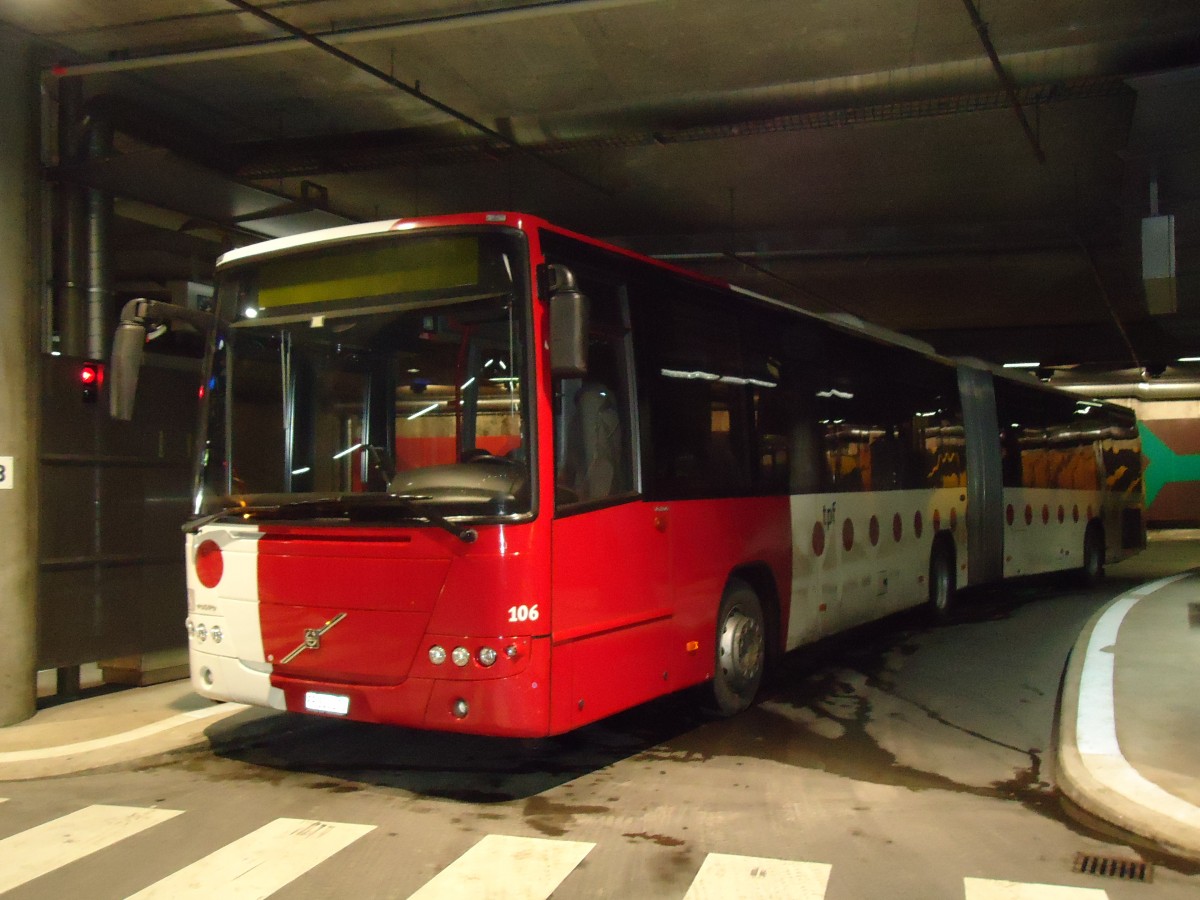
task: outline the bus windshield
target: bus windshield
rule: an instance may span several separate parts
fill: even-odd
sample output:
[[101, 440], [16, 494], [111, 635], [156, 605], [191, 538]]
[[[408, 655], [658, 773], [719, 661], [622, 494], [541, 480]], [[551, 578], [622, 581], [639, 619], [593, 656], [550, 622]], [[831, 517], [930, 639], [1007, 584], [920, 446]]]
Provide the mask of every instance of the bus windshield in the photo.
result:
[[447, 526], [446, 517], [507, 517], [530, 512], [528, 303], [523, 244], [508, 233], [457, 233], [414, 236], [395, 235], [251, 262], [225, 271], [217, 289], [221, 317], [232, 323], [215, 342], [209, 380], [201, 478], [193, 510], [196, 515], [217, 518], [381, 520], [416, 519]]

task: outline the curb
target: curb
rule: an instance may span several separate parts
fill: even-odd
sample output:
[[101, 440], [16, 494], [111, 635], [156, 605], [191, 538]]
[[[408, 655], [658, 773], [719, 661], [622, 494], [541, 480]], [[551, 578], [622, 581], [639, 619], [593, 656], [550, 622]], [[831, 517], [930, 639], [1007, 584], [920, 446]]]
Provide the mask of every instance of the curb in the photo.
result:
[[[1063, 687], [1058, 752], [1058, 784], [1065, 795], [1080, 808], [1175, 855], [1200, 862], [1200, 809], [1173, 795], [1142, 776], [1122, 755], [1117, 742], [1113, 691], [1114, 647], [1123, 618], [1136, 603], [1165, 587], [1190, 576], [1189, 572], [1139, 586], [1115, 598], [1089, 620], [1072, 650]], [[1086, 692], [1088, 702], [1080, 718], [1080, 696]]]
[[[75, 773], [146, 757], [207, 742], [206, 729], [213, 724], [252, 708], [243, 704], [224, 703], [197, 710], [177, 714], [165, 719], [118, 734], [58, 746], [0, 752], [0, 782], [26, 780]], [[128, 746], [137, 741], [136, 749]]]

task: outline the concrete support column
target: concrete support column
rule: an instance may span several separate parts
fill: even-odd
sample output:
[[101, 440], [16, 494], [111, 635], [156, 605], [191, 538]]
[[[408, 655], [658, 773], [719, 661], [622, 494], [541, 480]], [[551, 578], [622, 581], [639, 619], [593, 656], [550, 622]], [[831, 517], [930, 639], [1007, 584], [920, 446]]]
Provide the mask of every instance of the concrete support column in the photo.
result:
[[36, 658], [38, 423], [38, 372], [40, 353], [36, 250], [41, 228], [37, 194], [36, 155], [38, 93], [33, 49], [26, 38], [0, 25], [0, 176], [0, 438], [0, 466], [5, 467], [0, 482], [0, 725], [10, 725], [32, 716], [36, 709]]

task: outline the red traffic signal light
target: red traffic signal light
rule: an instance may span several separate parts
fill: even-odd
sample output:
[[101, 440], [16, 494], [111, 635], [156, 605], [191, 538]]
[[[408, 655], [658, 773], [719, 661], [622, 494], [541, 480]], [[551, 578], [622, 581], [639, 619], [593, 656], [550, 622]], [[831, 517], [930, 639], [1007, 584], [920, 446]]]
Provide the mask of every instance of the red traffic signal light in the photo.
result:
[[103, 368], [101, 364], [96, 362], [84, 362], [79, 371], [79, 381], [82, 388], [82, 400], [86, 403], [95, 402], [98, 396], [100, 387], [103, 381]]

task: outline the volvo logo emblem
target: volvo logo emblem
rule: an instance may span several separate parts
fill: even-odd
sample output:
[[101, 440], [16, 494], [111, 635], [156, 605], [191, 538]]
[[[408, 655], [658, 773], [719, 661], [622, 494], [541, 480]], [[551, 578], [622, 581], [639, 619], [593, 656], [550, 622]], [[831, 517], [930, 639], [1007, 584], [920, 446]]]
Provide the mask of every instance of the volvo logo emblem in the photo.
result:
[[347, 617], [344, 611], [327, 621], [319, 628], [305, 628], [303, 641], [279, 662], [283, 665], [288, 664], [306, 650], [318, 650], [321, 645], [321, 638], [331, 629]]

